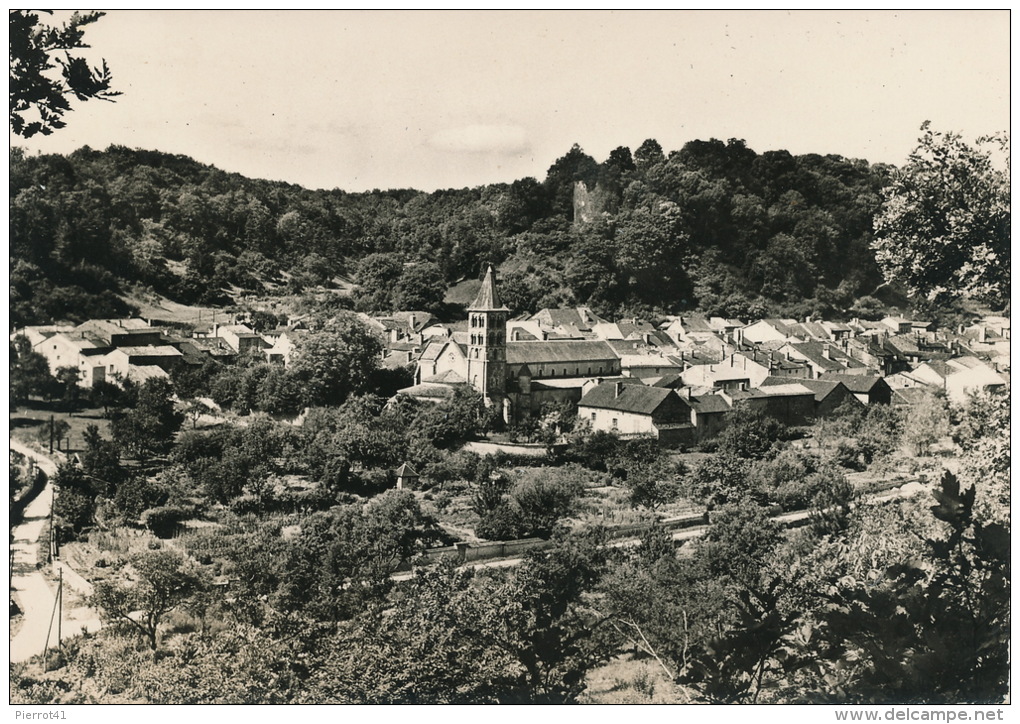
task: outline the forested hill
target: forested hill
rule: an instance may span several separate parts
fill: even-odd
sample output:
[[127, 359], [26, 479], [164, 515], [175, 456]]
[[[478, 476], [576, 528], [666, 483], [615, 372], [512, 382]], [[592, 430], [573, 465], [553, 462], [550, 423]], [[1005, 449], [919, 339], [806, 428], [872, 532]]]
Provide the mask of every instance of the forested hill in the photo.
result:
[[362, 309], [437, 306], [436, 294], [458, 280], [478, 276], [488, 261], [499, 265], [506, 303], [520, 313], [551, 305], [584, 303], [609, 316], [699, 309], [736, 318], [817, 313], [833, 318], [847, 313], [882, 281], [869, 245], [873, 220], [890, 167], [834, 156], [793, 156], [785, 151], [754, 152], [741, 141], [694, 141], [667, 155], [650, 139], [633, 152], [621, 146], [600, 163], [575, 146], [549, 168], [546, 178], [429, 193], [407, 190], [352, 193], [306, 189], [286, 183], [248, 179], [180, 156], [121, 147], [28, 157], [15, 147], [11, 157], [11, 317], [14, 325], [115, 315], [127, 311], [117, 292], [139, 283], [180, 302], [227, 303], [226, 290], [265, 291], [266, 285], [293, 293], [328, 283], [342, 274], [363, 284], [353, 301]]

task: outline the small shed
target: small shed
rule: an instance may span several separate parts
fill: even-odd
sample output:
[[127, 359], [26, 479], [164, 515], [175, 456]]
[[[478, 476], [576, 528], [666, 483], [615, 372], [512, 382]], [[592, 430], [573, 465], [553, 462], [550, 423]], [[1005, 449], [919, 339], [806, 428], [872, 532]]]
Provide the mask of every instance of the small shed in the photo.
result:
[[396, 470], [396, 488], [399, 489], [407, 488], [412, 489], [415, 487], [420, 476], [409, 464], [405, 462]]

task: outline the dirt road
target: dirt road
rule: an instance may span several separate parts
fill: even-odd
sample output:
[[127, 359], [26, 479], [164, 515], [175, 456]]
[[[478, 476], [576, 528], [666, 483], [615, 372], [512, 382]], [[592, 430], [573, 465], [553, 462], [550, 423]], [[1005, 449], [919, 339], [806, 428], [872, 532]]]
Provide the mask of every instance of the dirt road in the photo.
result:
[[[11, 583], [11, 594], [24, 616], [20, 629], [10, 642], [11, 662], [20, 662], [42, 653], [49, 632], [50, 646], [56, 642], [57, 622], [52, 618], [57, 588], [48, 581], [43, 568], [37, 567], [40, 557], [40, 549], [48, 543], [42, 539], [53, 498], [52, 482], [47, 482], [46, 487], [27, 505], [22, 523], [12, 529], [13, 573]], [[99, 628], [100, 621], [94, 612], [80, 604], [82, 597], [91, 593], [91, 586], [79, 576], [65, 568], [64, 577], [65, 582], [63, 613], [60, 629], [63, 639], [79, 634], [83, 628], [93, 632]], [[33, 459], [50, 479], [56, 473], [56, 465], [51, 459], [12, 439], [11, 448]], [[55, 563], [52, 572], [53, 577], [58, 575], [60, 563]]]

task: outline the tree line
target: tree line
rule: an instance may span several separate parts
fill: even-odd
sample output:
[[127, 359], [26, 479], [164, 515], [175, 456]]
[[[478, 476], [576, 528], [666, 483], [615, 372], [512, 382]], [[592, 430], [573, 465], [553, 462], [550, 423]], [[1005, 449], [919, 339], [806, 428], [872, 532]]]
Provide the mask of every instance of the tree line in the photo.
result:
[[[319, 191], [227, 173], [183, 156], [113, 146], [102, 152], [85, 147], [71, 154], [28, 156], [15, 147], [11, 156], [12, 315], [16, 324], [119, 315], [129, 310], [117, 294], [138, 282], [181, 302], [226, 303], [231, 291], [302, 290], [328, 284], [338, 274], [358, 282], [357, 305], [368, 312], [405, 308], [439, 309], [443, 289], [459, 280], [478, 277], [488, 262], [502, 265], [506, 302], [519, 313], [550, 305], [584, 303], [606, 313], [700, 308], [711, 313], [749, 316], [753, 313], [845, 310], [882, 281], [870, 249], [872, 223], [889, 168], [834, 156], [794, 156], [782, 150], [758, 154], [740, 141], [693, 141], [668, 155], [651, 139], [633, 152], [621, 146], [600, 164], [576, 145], [552, 164], [545, 178], [428, 193], [406, 190], [365, 192]], [[575, 217], [575, 196], [583, 183], [587, 210]]]

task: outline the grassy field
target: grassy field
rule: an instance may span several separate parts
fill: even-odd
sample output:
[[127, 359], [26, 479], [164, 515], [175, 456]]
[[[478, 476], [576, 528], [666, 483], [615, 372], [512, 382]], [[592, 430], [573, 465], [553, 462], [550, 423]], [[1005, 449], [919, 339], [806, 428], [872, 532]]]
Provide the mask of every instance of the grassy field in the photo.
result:
[[[92, 408], [79, 410], [72, 413], [59, 410], [54, 406], [40, 401], [33, 401], [31, 407], [21, 407], [9, 413], [10, 436], [28, 444], [39, 445], [48, 445], [48, 435], [45, 431], [47, 423], [51, 416], [56, 420], [65, 420], [71, 428], [68, 434], [70, 452], [79, 451], [84, 448], [83, 436], [87, 426], [94, 423], [104, 437], [110, 438], [110, 422], [104, 417], [102, 408]], [[67, 439], [60, 444], [61, 450], [67, 450]], [[47, 434], [45, 439], [40, 439], [40, 434]]]
[[687, 699], [683, 691], [676, 686], [665, 673], [657, 661], [650, 658], [643, 658], [629, 653], [617, 657], [588, 673], [586, 682], [587, 687], [578, 700], [583, 704], [669, 704], [686, 703]]

